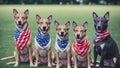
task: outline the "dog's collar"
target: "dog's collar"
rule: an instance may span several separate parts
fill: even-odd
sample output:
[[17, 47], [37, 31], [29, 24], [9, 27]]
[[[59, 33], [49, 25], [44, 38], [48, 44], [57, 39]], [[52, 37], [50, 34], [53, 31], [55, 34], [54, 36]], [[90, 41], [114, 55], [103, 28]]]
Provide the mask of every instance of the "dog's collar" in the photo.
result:
[[15, 30], [14, 35], [15, 38], [17, 43], [16, 44], [17, 47], [21, 50], [23, 50], [27, 43], [30, 38], [31, 32], [29, 28], [27, 28], [29, 27], [25, 28], [22, 32], [18, 29]]
[[97, 42], [104, 39], [109, 36], [110, 36], [110, 34], [108, 30], [105, 30], [101, 32], [96, 32], [94, 35], [94, 42]]
[[67, 37], [63, 40], [57, 39], [57, 43], [59, 47], [63, 50], [65, 49], [68, 44], [69, 40], [69, 38]]
[[90, 43], [88, 39], [83, 40], [85, 41], [79, 42], [78, 42], [75, 40], [73, 44], [73, 47], [75, 51], [79, 56], [83, 57], [88, 51], [90, 47]]
[[49, 34], [43, 35], [42, 36], [41, 32], [38, 32], [36, 35], [36, 40], [40, 46], [44, 48], [49, 42], [50, 40], [50, 35]]

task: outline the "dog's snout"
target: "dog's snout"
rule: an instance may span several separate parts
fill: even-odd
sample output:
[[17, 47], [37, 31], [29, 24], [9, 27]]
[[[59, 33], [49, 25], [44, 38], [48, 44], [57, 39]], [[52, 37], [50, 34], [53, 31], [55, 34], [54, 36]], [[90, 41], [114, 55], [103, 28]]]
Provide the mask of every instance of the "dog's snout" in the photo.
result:
[[46, 29], [46, 27], [44, 25], [43, 28], [44, 32]]
[[77, 38], [79, 39], [80, 38], [80, 34], [77, 34]]
[[98, 30], [101, 30], [101, 26], [98, 26]]
[[61, 32], [62, 37], [64, 34], [64, 32]]
[[18, 21], [18, 24], [21, 25], [23, 23], [20, 21]]

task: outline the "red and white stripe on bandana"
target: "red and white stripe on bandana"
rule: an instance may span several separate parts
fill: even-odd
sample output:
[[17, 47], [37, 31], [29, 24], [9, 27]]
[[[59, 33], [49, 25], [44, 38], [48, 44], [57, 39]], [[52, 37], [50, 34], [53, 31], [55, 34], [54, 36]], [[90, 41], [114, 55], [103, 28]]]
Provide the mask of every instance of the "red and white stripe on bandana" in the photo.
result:
[[105, 30], [101, 32], [96, 32], [94, 36], [94, 41], [96, 42], [105, 38], [109, 36], [110, 36], [110, 34], [108, 30]]
[[77, 54], [82, 57], [87, 53], [90, 47], [90, 43], [88, 39], [85, 40], [81, 42], [78, 42], [74, 41], [73, 46], [74, 49]]
[[23, 30], [18, 39], [17, 43], [17, 47], [21, 50], [23, 50], [27, 43], [30, 38], [30, 35], [31, 33], [29, 28], [27, 28]]

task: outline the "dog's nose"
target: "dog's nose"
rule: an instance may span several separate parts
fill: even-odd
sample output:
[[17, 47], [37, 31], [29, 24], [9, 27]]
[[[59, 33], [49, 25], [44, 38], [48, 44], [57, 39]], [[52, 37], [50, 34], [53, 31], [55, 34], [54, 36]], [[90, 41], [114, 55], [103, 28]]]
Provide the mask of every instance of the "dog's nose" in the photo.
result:
[[18, 24], [21, 25], [23, 23], [20, 21], [18, 21]]
[[46, 29], [46, 27], [44, 25], [43, 28], [44, 32]]
[[80, 34], [77, 34], [77, 39], [80, 39]]
[[64, 36], [64, 32], [61, 32], [61, 36]]
[[98, 26], [98, 30], [101, 30], [101, 26]]

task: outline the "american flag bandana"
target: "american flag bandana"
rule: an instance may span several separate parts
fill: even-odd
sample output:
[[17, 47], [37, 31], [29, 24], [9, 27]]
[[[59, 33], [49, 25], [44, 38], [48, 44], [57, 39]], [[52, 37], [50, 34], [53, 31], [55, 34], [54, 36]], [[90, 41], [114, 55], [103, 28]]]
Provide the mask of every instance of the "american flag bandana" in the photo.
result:
[[85, 40], [81, 42], [78, 42], [74, 41], [73, 45], [72, 45], [75, 51], [78, 55], [82, 57], [87, 53], [90, 48], [90, 43], [88, 39]]
[[96, 32], [94, 35], [94, 41], [97, 42], [100, 40], [101, 40], [109, 36], [110, 36], [110, 34], [108, 30], [105, 30], [101, 32]]
[[16, 46], [21, 50], [23, 50], [27, 43], [30, 38], [30, 36], [31, 32], [29, 28], [28, 27], [21, 32], [17, 29], [16, 29], [14, 34], [15, 36], [16, 42], [17, 40]]

